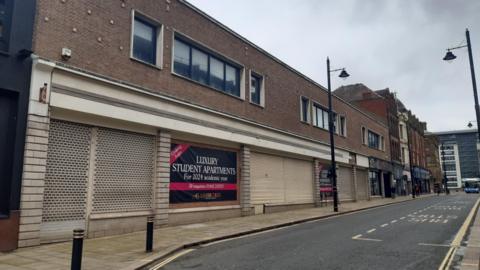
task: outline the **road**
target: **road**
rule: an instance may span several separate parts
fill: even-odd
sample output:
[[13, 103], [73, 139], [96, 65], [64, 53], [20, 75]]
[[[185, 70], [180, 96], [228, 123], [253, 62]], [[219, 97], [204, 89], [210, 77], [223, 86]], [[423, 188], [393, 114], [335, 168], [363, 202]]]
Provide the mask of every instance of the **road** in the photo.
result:
[[449, 248], [451, 242], [478, 198], [478, 195], [458, 193], [448, 196], [430, 197], [341, 216], [307, 223], [263, 233], [204, 246], [176, 259], [162, 268], [166, 270], [187, 269], [223, 270], [238, 269], [354, 269], [438, 269]]

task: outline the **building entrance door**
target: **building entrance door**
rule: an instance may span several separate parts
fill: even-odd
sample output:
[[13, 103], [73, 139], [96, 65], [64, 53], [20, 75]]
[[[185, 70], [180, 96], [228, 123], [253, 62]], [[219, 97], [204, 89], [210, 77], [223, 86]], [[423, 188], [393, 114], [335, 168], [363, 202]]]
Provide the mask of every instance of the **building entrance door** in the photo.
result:
[[392, 191], [391, 184], [390, 173], [384, 173], [383, 176], [383, 181], [385, 194], [385, 197], [392, 197]]

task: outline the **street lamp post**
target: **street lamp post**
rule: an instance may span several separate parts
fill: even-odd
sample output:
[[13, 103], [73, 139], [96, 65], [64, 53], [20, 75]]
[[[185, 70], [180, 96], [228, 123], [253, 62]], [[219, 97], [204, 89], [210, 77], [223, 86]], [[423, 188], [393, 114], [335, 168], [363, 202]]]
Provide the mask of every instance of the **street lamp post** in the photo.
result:
[[330, 147], [331, 153], [331, 163], [330, 174], [332, 181], [333, 202], [334, 206], [334, 212], [338, 212], [338, 199], [337, 182], [336, 167], [335, 156], [334, 133], [334, 125], [332, 107], [332, 99], [331, 86], [330, 73], [338, 71], [342, 71], [339, 76], [341, 78], [345, 78], [349, 77], [349, 75], [344, 68], [338, 69], [330, 70], [330, 61], [327, 56], [327, 73], [328, 95], [328, 102], [329, 124]]
[[441, 146], [441, 154], [443, 174], [443, 181], [445, 185], [445, 191], [448, 196], [449, 192], [449, 191], [447, 178], [445, 166], [445, 154], [444, 143], [442, 143]]
[[[476, 82], [475, 75], [473, 59], [471, 44], [470, 38], [470, 34], [468, 29], [466, 29], [466, 33], [465, 31], [466, 37], [467, 45], [460, 46], [447, 49], [447, 52], [443, 59], [443, 60], [447, 61], [451, 61], [455, 59], [456, 59], [456, 57], [452, 52], [452, 50], [463, 48], [467, 47], [469, 58], [471, 77], [473, 89], [476, 115], [477, 127], [480, 127], [480, 109], [478, 99]], [[480, 139], [480, 128], [477, 128], [478, 136], [479, 134], [478, 138]]]

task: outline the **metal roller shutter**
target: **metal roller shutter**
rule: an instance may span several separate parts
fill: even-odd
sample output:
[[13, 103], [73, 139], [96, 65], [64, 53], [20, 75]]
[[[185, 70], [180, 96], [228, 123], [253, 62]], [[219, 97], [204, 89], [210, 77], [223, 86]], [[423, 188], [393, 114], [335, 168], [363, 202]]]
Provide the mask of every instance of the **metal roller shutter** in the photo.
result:
[[313, 162], [277, 156], [252, 152], [250, 161], [251, 171], [251, 201], [253, 205], [280, 203], [313, 203]]
[[283, 180], [283, 158], [276, 156], [261, 154], [252, 152], [250, 161], [251, 171], [251, 204], [278, 203], [283, 203], [285, 200], [285, 184]]
[[337, 176], [337, 181], [339, 196], [340, 200], [346, 200], [353, 199], [353, 181], [352, 177], [351, 168], [347, 167], [344, 167], [340, 166], [337, 173], [338, 177]]
[[[101, 213], [124, 212], [144, 210], [151, 210], [153, 202], [153, 189], [155, 140], [154, 136], [104, 128], [99, 128], [52, 119], [50, 126], [49, 143], [47, 153], [47, 165], [41, 231], [41, 241], [46, 242], [70, 239], [74, 228], [85, 228], [87, 214], [87, 204], [92, 206], [91, 213]], [[91, 201], [87, 201], [87, 191], [89, 185], [93, 192]], [[91, 179], [89, 181], [89, 170], [94, 172]]]
[[367, 191], [368, 175], [367, 170], [365, 170], [357, 169], [356, 174], [357, 172], [357, 196], [358, 200], [367, 200]]
[[47, 154], [44, 197], [43, 206], [43, 212], [41, 230], [41, 237], [42, 241], [52, 241], [65, 239], [71, 237], [73, 228], [85, 228], [85, 217], [87, 194], [87, 186], [89, 163], [91, 131], [89, 127], [73, 123], [54, 120], [52, 119], [50, 124], [49, 139]]
[[283, 160], [284, 168], [284, 172], [283, 174], [286, 187], [286, 192], [285, 203], [313, 203], [313, 162], [295, 159], [285, 158]]
[[93, 194], [93, 213], [117, 212], [121, 211], [152, 210], [153, 188], [154, 160], [155, 138], [152, 136], [117, 130], [103, 128], [99, 128], [97, 137], [96, 158]]

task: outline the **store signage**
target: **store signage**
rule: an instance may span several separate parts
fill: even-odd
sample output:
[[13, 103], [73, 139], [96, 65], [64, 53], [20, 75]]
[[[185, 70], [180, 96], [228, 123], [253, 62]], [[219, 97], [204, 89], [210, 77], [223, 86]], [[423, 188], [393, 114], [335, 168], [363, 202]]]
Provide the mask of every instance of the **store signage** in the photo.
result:
[[171, 148], [170, 163], [170, 203], [203, 202], [237, 200], [237, 152], [198, 147], [187, 144], [172, 144]]

